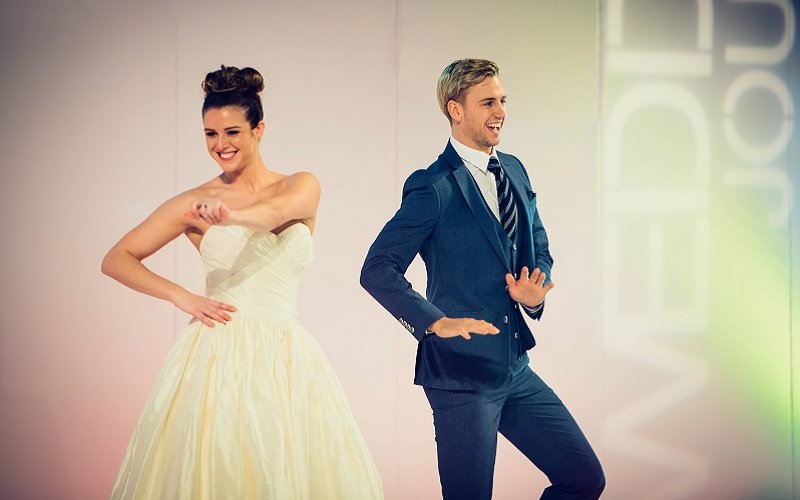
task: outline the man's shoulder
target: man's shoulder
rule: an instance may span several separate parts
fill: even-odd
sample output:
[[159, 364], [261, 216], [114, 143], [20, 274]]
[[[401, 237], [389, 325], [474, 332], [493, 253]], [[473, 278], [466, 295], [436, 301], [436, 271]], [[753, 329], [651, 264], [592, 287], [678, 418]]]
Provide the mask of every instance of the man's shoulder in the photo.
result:
[[513, 154], [497, 151], [498, 158], [503, 165], [507, 165], [511, 164], [520, 166], [521, 167], [523, 166], [522, 162]]
[[501, 164], [503, 165], [507, 172], [521, 176], [522, 179], [530, 183], [530, 181], [526, 167], [523, 164], [515, 155], [498, 151], [497, 154]]
[[404, 192], [424, 188], [436, 188], [443, 183], [448, 182], [447, 177], [453, 169], [445, 168], [435, 163], [427, 168], [417, 170], [411, 173], [406, 180], [404, 186]]
[[444, 152], [426, 168], [416, 170], [410, 174], [406, 181], [406, 186], [413, 186], [418, 187], [437, 184], [443, 182], [449, 177], [453, 170]]

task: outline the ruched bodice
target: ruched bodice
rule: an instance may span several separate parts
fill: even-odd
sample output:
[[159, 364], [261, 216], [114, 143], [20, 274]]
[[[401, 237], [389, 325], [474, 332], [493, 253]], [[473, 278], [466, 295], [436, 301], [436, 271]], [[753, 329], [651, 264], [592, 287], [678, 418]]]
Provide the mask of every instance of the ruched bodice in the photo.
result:
[[298, 289], [302, 273], [313, 258], [313, 244], [309, 227], [302, 223], [297, 223], [276, 234], [269, 232], [258, 232], [239, 226], [210, 226], [201, 242], [200, 251], [206, 271], [206, 293], [208, 297], [233, 305], [237, 308], [237, 315], [250, 315], [278, 319], [296, 319]]

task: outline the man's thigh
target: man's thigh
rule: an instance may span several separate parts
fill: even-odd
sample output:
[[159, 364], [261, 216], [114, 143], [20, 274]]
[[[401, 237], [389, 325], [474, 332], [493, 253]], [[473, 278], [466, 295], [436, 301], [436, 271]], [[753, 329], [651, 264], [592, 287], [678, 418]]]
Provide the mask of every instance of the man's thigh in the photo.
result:
[[562, 487], [569, 489], [583, 486], [573, 483], [583, 481], [594, 484], [603, 482], [602, 469], [595, 454], [580, 428], [568, 410], [552, 389], [545, 384], [537, 374], [528, 369], [513, 382], [509, 395], [505, 402], [499, 425], [499, 431], [549, 478], [556, 488]]
[[497, 434], [504, 397], [504, 392], [479, 393], [472, 391], [449, 391], [425, 388], [425, 392], [433, 411], [437, 448], [438, 466], [444, 499], [491, 499], [492, 483], [497, 443]]

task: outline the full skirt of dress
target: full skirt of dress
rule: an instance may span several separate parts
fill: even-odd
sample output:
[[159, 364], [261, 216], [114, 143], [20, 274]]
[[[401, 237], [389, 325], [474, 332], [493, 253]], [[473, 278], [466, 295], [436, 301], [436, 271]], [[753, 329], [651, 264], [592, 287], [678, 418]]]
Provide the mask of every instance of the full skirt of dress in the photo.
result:
[[281, 500], [330, 499], [366, 500], [383, 498], [380, 478], [335, 373], [313, 337], [298, 321], [236, 314], [231, 322], [211, 328], [195, 321], [187, 327], [168, 356], [137, 424], [111, 494], [112, 499], [272, 499]]

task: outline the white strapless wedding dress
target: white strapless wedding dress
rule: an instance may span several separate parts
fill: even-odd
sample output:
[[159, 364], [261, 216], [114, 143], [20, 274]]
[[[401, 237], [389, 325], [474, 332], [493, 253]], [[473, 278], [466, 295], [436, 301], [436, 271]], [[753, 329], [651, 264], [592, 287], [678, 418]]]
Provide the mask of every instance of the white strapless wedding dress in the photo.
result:
[[196, 321], [189, 324], [168, 356], [134, 432], [111, 494], [111, 499], [273, 499], [277, 500], [330, 499], [365, 500], [383, 498], [379, 476], [333, 369], [310, 334], [297, 320], [297, 296], [301, 274], [314, 255], [310, 228], [300, 222], [277, 234], [252, 231], [239, 226], [212, 226], [204, 236], [199, 249], [206, 269], [207, 296], [237, 307], [229, 323], [210, 328]]

